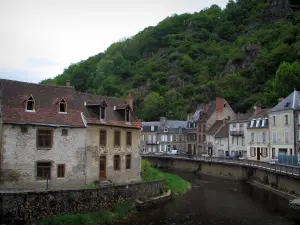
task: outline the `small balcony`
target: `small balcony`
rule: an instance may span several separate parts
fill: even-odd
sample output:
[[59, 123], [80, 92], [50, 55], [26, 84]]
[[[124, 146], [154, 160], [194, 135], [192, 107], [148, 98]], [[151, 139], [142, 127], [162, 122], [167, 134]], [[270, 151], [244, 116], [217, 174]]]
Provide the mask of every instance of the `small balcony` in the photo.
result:
[[149, 145], [158, 145], [160, 143], [156, 141], [146, 141], [146, 144]]
[[230, 131], [230, 135], [233, 136], [244, 136], [244, 131]]

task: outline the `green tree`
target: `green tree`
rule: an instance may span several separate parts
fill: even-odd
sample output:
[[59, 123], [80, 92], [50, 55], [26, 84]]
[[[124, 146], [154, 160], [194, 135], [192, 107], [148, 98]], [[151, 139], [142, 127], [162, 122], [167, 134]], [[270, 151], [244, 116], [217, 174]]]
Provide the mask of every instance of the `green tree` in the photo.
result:
[[300, 75], [299, 77], [300, 71], [300, 62], [297, 61], [292, 63], [283, 62], [279, 67], [276, 73], [275, 85], [275, 89], [280, 96], [284, 96], [284, 97], [288, 95], [292, 92], [294, 88], [299, 89], [300, 89]]
[[164, 116], [165, 114], [165, 102], [162, 96], [161, 96], [156, 92], [150, 92], [145, 98], [142, 110], [142, 114], [143, 118], [145, 121], [158, 120], [160, 116]]

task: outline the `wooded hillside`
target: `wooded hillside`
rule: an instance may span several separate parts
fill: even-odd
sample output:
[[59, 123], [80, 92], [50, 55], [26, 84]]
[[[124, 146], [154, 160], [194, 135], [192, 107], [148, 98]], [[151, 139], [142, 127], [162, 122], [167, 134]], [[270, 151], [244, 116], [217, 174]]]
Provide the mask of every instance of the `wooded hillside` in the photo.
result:
[[130, 91], [134, 98], [134, 107], [139, 117], [144, 120], [157, 120], [161, 116], [166, 116], [170, 119], [185, 119], [186, 113], [194, 111], [200, 104], [213, 100], [217, 96], [224, 97], [231, 105], [235, 111], [244, 112], [252, 108], [255, 103], [260, 102], [263, 107], [270, 107], [277, 103], [278, 96], [286, 96], [295, 88], [300, 89], [300, 28], [300, 12], [293, 12], [287, 9], [284, 13], [270, 0], [240, 0], [229, 2], [224, 10], [216, 5], [194, 14], [173, 15], [160, 22], [157, 26], [147, 28], [131, 38], [113, 44], [104, 52], [80, 62], [69, 66], [62, 74], [41, 82], [51, 84], [64, 85], [66, 80], [71, 80], [71, 84], [78, 90], [102, 95], [123, 97]]

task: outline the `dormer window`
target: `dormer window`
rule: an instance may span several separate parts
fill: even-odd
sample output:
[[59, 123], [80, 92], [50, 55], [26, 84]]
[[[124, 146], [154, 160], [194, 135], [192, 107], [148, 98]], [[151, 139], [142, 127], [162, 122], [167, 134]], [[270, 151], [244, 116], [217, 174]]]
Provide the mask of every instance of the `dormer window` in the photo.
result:
[[168, 128], [164, 128], [164, 132], [168, 132]]
[[35, 102], [32, 96], [31, 96], [27, 99], [26, 110], [27, 111], [35, 111]]
[[66, 101], [63, 99], [62, 99], [59, 104], [59, 113], [67, 113], [67, 108]]
[[125, 111], [125, 122], [130, 122], [130, 111], [131, 110], [127, 109]]
[[106, 111], [104, 106], [101, 106], [100, 109], [100, 118], [101, 120], [105, 120], [106, 116]]

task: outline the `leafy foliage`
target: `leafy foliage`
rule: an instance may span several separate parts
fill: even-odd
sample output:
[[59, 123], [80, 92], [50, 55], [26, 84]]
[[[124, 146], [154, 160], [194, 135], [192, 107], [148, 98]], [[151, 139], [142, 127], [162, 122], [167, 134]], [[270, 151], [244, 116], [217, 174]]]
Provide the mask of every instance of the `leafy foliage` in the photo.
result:
[[270, 107], [275, 105], [280, 95], [285, 96], [295, 88], [300, 88], [297, 76], [300, 53], [300, 12], [289, 13], [284, 17], [270, 13], [270, 0], [230, 0], [224, 10], [216, 5], [192, 14], [173, 15], [167, 18], [154, 27], [148, 27], [131, 38], [112, 44], [106, 51], [81, 62], [71, 65], [61, 74], [52, 79], [41, 81], [45, 83], [63, 85], [66, 80], [71, 80], [72, 85], [78, 90], [103, 95], [110, 95], [124, 98], [128, 92], [132, 92], [135, 102], [135, 108], [139, 117], [144, 120], [154, 120], [161, 116], [166, 116], [171, 119], [184, 119], [186, 114], [194, 111], [199, 104], [212, 100], [217, 96], [225, 97], [236, 111], [245, 112], [254, 105], [257, 101], [261, 101], [263, 107]]
[[167, 182], [168, 189], [175, 193], [184, 194], [187, 190], [191, 188], [191, 187], [190, 183], [178, 176], [174, 174], [166, 173], [159, 170], [160, 169], [153, 168], [149, 162], [145, 160], [142, 160], [142, 176], [144, 181], [161, 180], [166, 180]]

